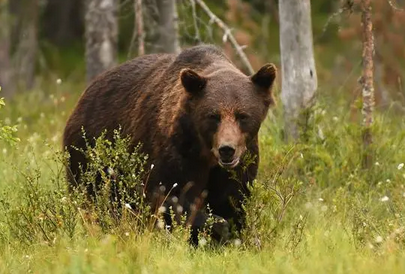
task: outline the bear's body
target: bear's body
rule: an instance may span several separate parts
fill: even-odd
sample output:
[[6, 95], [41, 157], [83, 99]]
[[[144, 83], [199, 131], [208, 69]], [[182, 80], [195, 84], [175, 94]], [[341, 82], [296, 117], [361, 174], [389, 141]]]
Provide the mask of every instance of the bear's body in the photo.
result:
[[[134, 59], [112, 69], [99, 76], [85, 91], [68, 121], [64, 133], [64, 144], [71, 156], [68, 173], [72, 186], [80, 182], [79, 164], [86, 165], [86, 158], [70, 146], [84, 148], [85, 143], [82, 137], [82, 126], [88, 139], [100, 136], [103, 130], [107, 130], [107, 138], [111, 138], [113, 130], [121, 127], [121, 134], [130, 136], [132, 147], [142, 142], [142, 151], [149, 155], [149, 164], [155, 165], [148, 178], [147, 191], [149, 199], [160, 183], [174, 196], [179, 197], [187, 184], [193, 182], [186, 192], [182, 206], [186, 212], [205, 189], [208, 194], [204, 202], [208, 202], [213, 214], [220, 216], [226, 220], [232, 220], [239, 231], [243, 224], [243, 211], [241, 206], [244, 196], [248, 194], [247, 184], [256, 177], [259, 157], [258, 132], [272, 102], [271, 87], [275, 77], [275, 69], [273, 65], [266, 65], [253, 76], [249, 77], [240, 72], [220, 50], [212, 46], [203, 45], [187, 49], [178, 55], [164, 54], [147, 55]], [[255, 160], [244, 170], [244, 155], [248, 152]], [[228, 169], [232, 169], [236, 176], [232, 177]], [[196, 217], [195, 228], [201, 226]], [[174, 184], [178, 185], [172, 190]]]

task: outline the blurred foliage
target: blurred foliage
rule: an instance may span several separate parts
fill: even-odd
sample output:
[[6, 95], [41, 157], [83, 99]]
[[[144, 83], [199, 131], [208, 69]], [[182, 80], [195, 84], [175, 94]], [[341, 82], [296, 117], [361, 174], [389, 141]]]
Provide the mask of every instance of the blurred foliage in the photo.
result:
[[[13, 125], [4, 125], [4, 123], [0, 118], [0, 140], [9, 144], [12, 145], [16, 144], [20, 139], [16, 137], [15, 136], [15, 135], [17, 131], [17, 126]], [[0, 97], [0, 111], [5, 105], [4, 98]], [[0, 87], [0, 93], [1, 91], [1, 85]], [[8, 122], [9, 124], [9, 121], [5, 122], [7, 123]]]
[[[360, 90], [357, 82], [361, 66], [361, 28], [358, 1], [338, 1], [320, 0], [312, 2], [312, 19], [315, 53], [320, 92], [334, 92], [345, 98], [348, 103], [355, 104], [359, 98]], [[61, 0], [53, 0], [42, 6], [40, 34], [40, 45], [41, 49], [38, 62], [38, 75], [45, 77], [50, 74], [60, 78], [82, 81], [85, 69], [84, 58], [83, 0], [77, 0], [61, 5]], [[375, 0], [373, 4], [373, 16], [376, 51], [375, 60], [375, 80], [377, 108], [386, 109], [393, 105], [396, 112], [402, 114], [404, 110], [405, 96], [402, 81], [404, 77], [405, 38], [402, 27], [405, 22], [405, 12], [394, 9], [387, 0]], [[278, 1], [248, 0], [233, 0], [219, 1], [207, 0], [206, 2], [213, 12], [228, 24], [239, 43], [248, 46], [245, 50], [252, 65], [256, 70], [265, 62], [272, 62], [280, 67], [278, 17]], [[239, 67], [243, 68], [236, 53], [229, 42], [225, 41], [224, 33], [214, 24], [210, 22], [208, 17], [197, 5], [195, 25], [190, 0], [179, 0], [178, 6], [181, 46], [187, 47], [200, 42], [220, 44]], [[131, 57], [135, 57], [133, 53], [129, 52], [134, 29], [134, 11], [132, 1], [121, 0], [119, 8], [119, 39], [120, 63]], [[144, 5], [146, 36], [146, 51], [150, 50], [156, 38], [156, 20], [158, 16], [153, 0], [144, 0]], [[330, 89], [322, 89], [326, 82]], [[397, 5], [403, 3], [397, 0]]]

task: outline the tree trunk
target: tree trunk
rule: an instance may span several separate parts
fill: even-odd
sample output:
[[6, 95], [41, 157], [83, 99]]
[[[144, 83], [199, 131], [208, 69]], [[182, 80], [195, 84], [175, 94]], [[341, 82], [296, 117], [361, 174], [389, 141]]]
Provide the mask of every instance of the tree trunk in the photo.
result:
[[145, 37], [144, 32], [143, 15], [142, 0], [135, 0], [135, 6], [134, 4], [135, 12], [135, 19], [136, 31], [138, 39], [138, 56], [144, 55], [145, 53], [145, 48], [144, 41]]
[[18, 25], [16, 32], [17, 46], [13, 58], [14, 73], [14, 78], [20, 89], [32, 89], [34, 84], [35, 76], [35, 69], [37, 57], [38, 45], [38, 32], [39, 10], [39, 0], [33, 0], [29, 1], [17, 1], [19, 4], [15, 19]]
[[313, 101], [317, 85], [317, 77], [314, 58], [313, 47], [310, 0], [284, 0], [279, 2], [280, 38], [282, 77], [282, 89], [281, 98], [284, 108], [284, 115], [286, 140], [296, 140], [299, 136], [299, 121], [302, 117], [302, 111], [308, 108]]
[[363, 166], [367, 168], [372, 167], [372, 154], [370, 150], [370, 146], [372, 143], [372, 138], [371, 129], [373, 122], [374, 94], [374, 87], [373, 83], [374, 79], [373, 72], [373, 58], [374, 46], [372, 30], [371, 9], [371, 0], [361, 0], [362, 15], [363, 35], [363, 52], [362, 56], [363, 60], [363, 69], [361, 81], [362, 87], [362, 94], [363, 104], [362, 108], [363, 120], [363, 138], [364, 152]]
[[157, 52], [174, 53], [179, 53], [180, 49], [178, 33], [178, 15], [177, 11], [176, 0], [158, 0], [157, 4], [159, 15], [158, 26], [159, 24], [159, 38], [155, 49]]
[[83, 39], [84, 29], [84, 9], [83, 0], [47, 0], [43, 10], [43, 13], [41, 17], [41, 32], [44, 38], [59, 46], [68, 47], [75, 41]]
[[10, 59], [10, 25], [8, 1], [4, 1], [0, 6], [0, 25], [2, 26], [0, 29], [0, 84], [2, 92], [0, 93], [0, 97], [4, 96], [5, 97], [11, 97], [14, 90], [12, 86], [11, 75], [12, 77], [12, 69]]
[[85, 30], [86, 42], [86, 56], [87, 78], [88, 83], [92, 81], [95, 77], [104, 71], [116, 65], [117, 53], [118, 19], [118, 0], [86, 0]]

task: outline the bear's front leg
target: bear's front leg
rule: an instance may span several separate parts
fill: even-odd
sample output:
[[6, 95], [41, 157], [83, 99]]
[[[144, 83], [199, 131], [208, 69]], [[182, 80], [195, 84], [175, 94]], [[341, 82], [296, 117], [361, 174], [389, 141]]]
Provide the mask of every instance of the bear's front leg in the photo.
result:
[[256, 172], [253, 170], [249, 170], [249, 167], [244, 173], [242, 168], [233, 169], [232, 172], [218, 166], [212, 169], [210, 173], [210, 177], [208, 185], [208, 194], [207, 201], [212, 213], [225, 219], [229, 224], [232, 233], [239, 237], [241, 231], [245, 224], [245, 212], [242, 206], [245, 199], [249, 197], [250, 193], [248, 187], [249, 171]]

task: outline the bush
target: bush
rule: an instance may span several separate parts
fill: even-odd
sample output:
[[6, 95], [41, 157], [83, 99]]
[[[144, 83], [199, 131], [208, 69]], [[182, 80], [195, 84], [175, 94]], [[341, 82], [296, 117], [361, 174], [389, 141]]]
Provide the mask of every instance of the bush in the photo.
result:
[[[4, 141], [7, 143], [11, 145], [13, 145], [20, 141], [20, 139], [16, 137], [15, 136], [15, 135], [17, 131], [17, 126], [14, 126], [4, 125], [2, 121], [0, 119], [0, 141]], [[0, 109], [5, 106], [4, 98], [0, 98]], [[1, 91], [1, 85], [0, 87], [0, 93]]]

